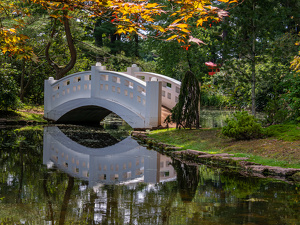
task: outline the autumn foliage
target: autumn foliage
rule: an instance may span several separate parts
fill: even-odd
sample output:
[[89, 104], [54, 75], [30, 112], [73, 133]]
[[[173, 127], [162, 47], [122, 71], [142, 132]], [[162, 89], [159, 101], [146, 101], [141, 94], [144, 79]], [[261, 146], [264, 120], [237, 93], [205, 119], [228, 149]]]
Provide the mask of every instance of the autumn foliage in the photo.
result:
[[[55, 1], [39, 0], [19, 0], [23, 2], [39, 4], [49, 11], [49, 16], [54, 18], [59, 19], [63, 22], [63, 17], [69, 19], [76, 15], [68, 12], [76, 11], [87, 12], [88, 16], [95, 17], [110, 18], [111, 22], [116, 24], [117, 28], [117, 34], [126, 34], [135, 33], [145, 38], [149, 34], [148, 30], [156, 30], [156, 38], [160, 38], [168, 40], [177, 40], [187, 45], [191, 41], [200, 45], [201, 41], [196, 39], [191, 36], [190, 23], [191, 19], [196, 26], [201, 26], [209, 20], [219, 21], [224, 17], [228, 16], [228, 12], [213, 5], [211, 0], [184, 0], [166, 1], [163, 3], [154, 3], [144, 0], [132, 0], [128, 1], [120, 0], [93, 0], [89, 1], [79, 0], [59, 0]], [[18, 14], [19, 21], [16, 20], [16, 24], [11, 27], [1, 24], [0, 37], [2, 54], [8, 53], [17, 55], [21, 58], [29, 58], [32, 54], [32, 50], [26, 46], [26, 36], [19, 34], [18, 31], [22, 26], [22, 17], [28, 15], [19, 9], [18, 5], [10, 3], [7, 1], [1, 1], [0, 12], [3, 18], [8, 15], [14, 15]], [[164, 14], [169, 14], [170, 22], [159, 21], [160, 16]], [[228, 5], [238, 3], [238, 0], [217, 0]], [[167, 10], [164, 4], [168, 4], [172, 10]]]
[[[15, 2], [9, 1], [0, 1], [0, 47], [3, 54], [8, 53], [10, 56], [15, 55], [20, 59], [24, 58], [26, 59], [33, 58], [34, 56], [33, 52], [31, 47], [26, 44], [28, 37], [20, 32], [24, 26], [24, 22], [23, 18], [29, 15], [25, 9], [21, 9], [18, 5], [16, 0]], [[6, 24], [6, 19], [10, 19], [14, 23]]]

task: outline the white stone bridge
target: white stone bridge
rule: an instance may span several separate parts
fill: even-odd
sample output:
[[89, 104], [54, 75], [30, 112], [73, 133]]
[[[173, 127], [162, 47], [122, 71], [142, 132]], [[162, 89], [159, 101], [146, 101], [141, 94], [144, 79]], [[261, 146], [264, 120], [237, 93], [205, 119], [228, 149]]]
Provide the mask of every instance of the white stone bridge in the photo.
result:
[[152, 128], [161, 125], [162, 119], [162, 106], [168, 109], [172, 109], [176, 105], [180, 91], [181, 82], [166, 76], [158, 74], [146, 72], [141, 72], [139, 68], [134, 65], [128, 68], [126, 73], [107, 71], [104, 66], [92, 66], [91, 71], [80, 72], [65, 77], [59, 80], [55, 80], [51, 77], [45, 81], [44, 92], [44, 118], [60, 123], [98, 123], [110, 113], [113, 112], [118, 115], [124, 120], [133, 128]]

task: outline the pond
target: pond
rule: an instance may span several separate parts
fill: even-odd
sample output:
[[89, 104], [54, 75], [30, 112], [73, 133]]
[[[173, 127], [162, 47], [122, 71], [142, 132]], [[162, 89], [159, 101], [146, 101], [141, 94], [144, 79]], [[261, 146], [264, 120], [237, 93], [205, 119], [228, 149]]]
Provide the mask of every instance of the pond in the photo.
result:
[[0, 224], [7, 224], [160, 224], [213, 224], [217, 225], [240, 224], [300, 224], [300, 186], [278, 181], [247, 177], [220, 169], [216, 169], [203, 165], [196, 165], [180, 162], [140, 145], [128, 135], [128, 129], [120, 123], [103, 129], [95, 127], [71, 126], [27, 127], [16, 128], [2, 127], [0, 131], [1, 135], [0, 149], [1, 153], [0, 162], [1, 171], [0, 192]]
[[[201, 108], [200, 113], [200, 123], [202, 128], [211, 128], [222, 127], [226, 125], [227, 124], [225, 122], [226, 118], [230, 117], [234, 114], [235, 110], [228, 110], [222, 109], [224, 110], [216, 109], [209, 109]], [[263, 121], [264, 120], [266, 116], [264, 113], [258, 112], [256, 114], [256, 118], [259, 120]], [[250, 112], [249, 112], [250, 114], [252, 113]]]

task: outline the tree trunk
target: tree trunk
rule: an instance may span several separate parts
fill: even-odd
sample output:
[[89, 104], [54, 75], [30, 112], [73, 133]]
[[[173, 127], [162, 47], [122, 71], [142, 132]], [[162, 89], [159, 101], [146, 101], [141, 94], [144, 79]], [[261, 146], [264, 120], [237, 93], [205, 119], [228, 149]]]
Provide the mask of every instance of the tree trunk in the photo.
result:
[[21, 75], [20, 88], [20, 94], [19, 96], [22, 103], [24, 101], [24, 97], [25, 91], [24, 85], [25, 69], [25, 59], [23, 59], [22, 62], [22, 71]]
[[[64, 27], [66, 35], [68, 46], [68, 47], [70, 51], [71, 58], [69, 62], [66, 66], [60, 66], [55, 63], [51, 60], [49, 55], [49, 51], [51, 44], [51, 40], [47, 45], [45, 50], [46, 58], [47, 61], [49, 65], [53, 67], [53, 68], [56, 72], [56, 78], [57, 80], [62, 78], [68, 72], [73, 68], [76, 62], [77, 56], [76, 48], [75, 47], [72, 36], [70, 28], [69, 20], [67, 17], [67, 11], [64, 11], [63, 14], [64, 15], [63, 19]], [[54, 37], [54, 36], [56, 32], [55, 25], [56, 27], [56, 20], [57, 22], [56, 18], [55, 20], [51, 35], [51, 39]]]
[[[252, 86], [252, 92], [251, 96], [252, 100], [252, 115], [255, 116], [256, 114], [255, 99], [256, 95], [255, 94], [256, 76], [256, 68], [255, 70], [256, 63], [255, 54], [256, 48], [255, 50], [256, 44], [256, 34], [255, 23], [255, 19], [253, 15], [252, 20], [252, 47], [251, 62], [251, 66], [252, 74], [251, 78]], [[255, 1], [253, 1], [252, 10], [253, 8], [253, 12], [255, 15]]]
[[74, 178], [70, 176], [69, 175], [68, 184], [66, 191], [64, 195], [64, 197], [61, 208], [59, 221], [59, 225], [61, 225], [65, 224], [65, 220], [67, 212], [68, 206], [69, 201], [71, 197], [71, 193], [73, 189], [74, 185]]

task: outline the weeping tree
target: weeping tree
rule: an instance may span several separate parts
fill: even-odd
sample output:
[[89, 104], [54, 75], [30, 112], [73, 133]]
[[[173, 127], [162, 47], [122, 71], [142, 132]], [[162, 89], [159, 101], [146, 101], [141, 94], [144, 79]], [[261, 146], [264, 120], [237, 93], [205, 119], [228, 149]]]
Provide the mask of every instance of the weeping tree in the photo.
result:
[[199, 128], [200, 105], [200, 91], [199, 82], [195, 75], [191, 71], [187, 71], [182, 81], [180, 91], [179, 100], [175, 107], [172, 109], [172, 113], [171, 118], [169, 117], [165, 119], [176, 123], [176, 127], [192, 128], [193, 127]]

